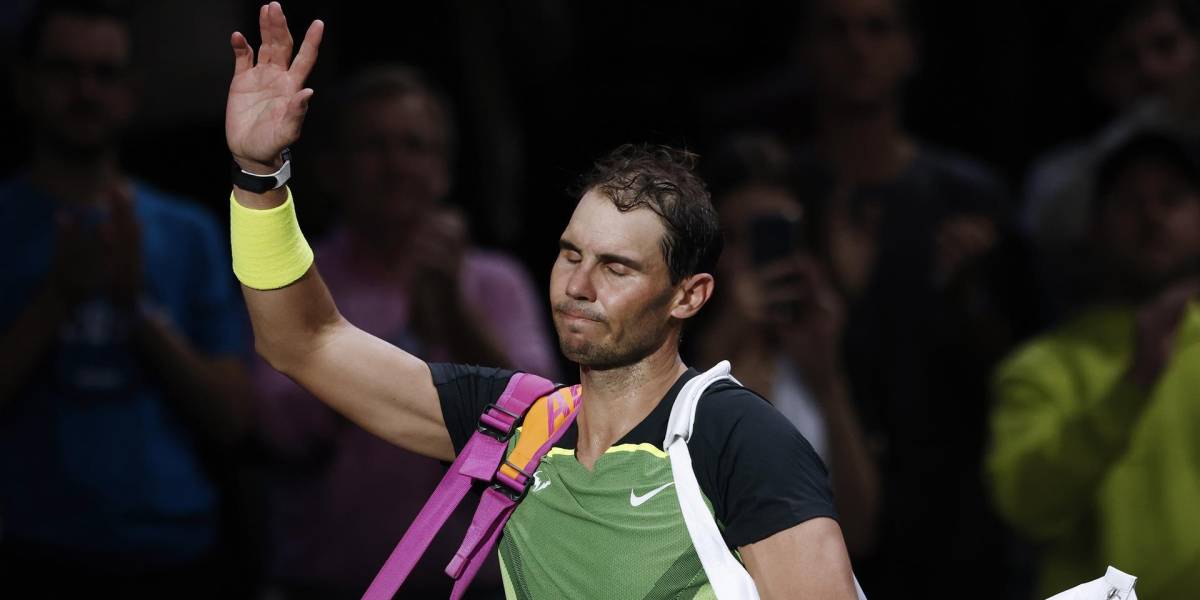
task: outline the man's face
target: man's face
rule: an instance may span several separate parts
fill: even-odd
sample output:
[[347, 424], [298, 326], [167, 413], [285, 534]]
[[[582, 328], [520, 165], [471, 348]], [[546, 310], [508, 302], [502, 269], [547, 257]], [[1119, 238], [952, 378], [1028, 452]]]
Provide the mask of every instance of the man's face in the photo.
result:
[[1170, 6], [1162, 5], [1120, 28], [1101, 48], [1094, 74], [1095, 85], [1103, 98], [1115, 109], [1124, 109], [1139, 100], [1169, 92], [1198, 74], [1197, 66], [1199, 53], [1197, 40]]
[[652, 210], [641, 208], [623, 213], [604, 195], [593, 190], [583, 196], [560, 240], [560, 250], [551, 272], [550, 300], [561, 349], [568, 359], [581, 365], [601, 369], [633, 364], [649, 355], [666, 341], [672, 327], [670, 308], [675, 291], [660, 244], [666, 231], [660, 219]]
[[363, 100], [346, 110], [342, 135], [342, 173], [345, 178], [339, 187], [351, 219], [391, 228], [409, 226], [425, 217], [449, 191], [449, 171], [446, 132], [430, 100], [420, 93], [396, 94]]
[[1119, 270], [1136, 281], [1142, 288], [1159, 286], [1200, 261], [1200, 192], [1174, 168], [1152, 159], [1146, 159], [1129, 166], [1116, 180], [1099, 217], [1099, 242], [1106, 247]]
[[832, 104], [862, 108], [873, 108], [894, 101], [899, 88], [912, 69], [915, 61], [915, 52], [910, 35], [894, 0], [818, 0], [812, 9], [811, 22], [805, 43], [805, 61], [821, 96]]
[[130, 76], [130, 40], [126, 26], [115, 19], [65, 14], [51, 16], [46, 25], [20, 90], [21, 102], [32, 117], [36, 128], [62, 150], [76, 154], [94, 154], [112, 147], [132, 116], [135, 104], [133, 87]]

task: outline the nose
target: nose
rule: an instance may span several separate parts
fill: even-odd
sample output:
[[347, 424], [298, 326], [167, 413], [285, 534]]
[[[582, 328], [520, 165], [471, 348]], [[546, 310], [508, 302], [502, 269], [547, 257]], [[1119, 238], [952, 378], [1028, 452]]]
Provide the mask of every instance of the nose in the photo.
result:
[[595, 301], [595, 287], [591, 280], [592, 269], [586, 266], [582, 264], [574, 265], [568, 276], [565, 289], [565, 293], [570, 297], [575, 300], [591, 302]]

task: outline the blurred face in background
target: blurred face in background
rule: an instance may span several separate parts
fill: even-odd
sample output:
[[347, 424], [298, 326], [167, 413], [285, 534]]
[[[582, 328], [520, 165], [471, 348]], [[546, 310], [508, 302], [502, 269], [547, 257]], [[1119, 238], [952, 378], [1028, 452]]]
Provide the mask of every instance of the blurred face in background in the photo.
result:
[[809, 15], [803, 50], [805, 63], [823, 100], [835, 106], [863, 109], [873, 109], [895, 102], [901, 85], [914, 68], [915, 50], [909, 30], [896, 0], [816, 0]]
[[349, 219], [359, 225], [391, 231], [411, 228], [425, 218], [450, 191], [447, 132], [434, 101], [420, 93], [397, 93], [362, 99], [348, 107], [343, 118], [341, 168], [338, 191], [345, 203]]
[[1132, 280], [1142, 292], [1152, 291], [1194, 268], [1200, 260], [1200, 190], [1175, 167], [1160, 160], [1149, 157], [1132, 163], [1115, 179], [1104, 201], [1097, 222], [1097, 241], [1109, 254], [1119, 272]]
[[1122, 26], [1102, 45], [1093, 74], [1094, 84], [1102, 97], [1112, 108], [1121, 110], [1140, 100], [1167, 93], [1200, 74], [1197, 68], [1199, 51], [1196, 37], [1169, 3], [1163, 2]]
[[133, 114], [135, 106], [135, 93], [130, 74], [131, 45], [127, 26], [117, 19], [66, 14], [53, 14], [46, 23], [30, 62], [23, 71], [18, 88], [19, 100], [32, 118], [36, 136], [60, 152], [71, 155], [92, 156], [114, 147]]
[[734, 274], [755, 268], [752, 262], [752, 247], [754, 241], [750, 226], [755, 220], [765, 217], [780, 217], [799, 226], [804, 217], [803, 207], [795, 194], [784, 186], [767, 183], [753, 183], [733, 189], [720, 202], [720, 214], [726, 234], [726, 244], [718, 269], [722, 280], [730, 281]]

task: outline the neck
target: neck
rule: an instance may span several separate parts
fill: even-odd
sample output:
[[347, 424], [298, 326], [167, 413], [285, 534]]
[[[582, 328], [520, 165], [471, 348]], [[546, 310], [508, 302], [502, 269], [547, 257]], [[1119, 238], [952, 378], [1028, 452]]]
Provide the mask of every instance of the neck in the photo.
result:
[[591, 468], [600, 455], [647, 417], [687, 368], [678, 355], [677, 334], [672, 336], [652, 354], [632, 365], [602, 370], [581, 366], [580, 377], [585, 399], [578, 419], [579, 437], [576, 456], [586, 467]]
[[31, 183], [62, 202], [77, 203], [97, 202], [108, 191], [122, 179], [116, 149], [107, 149], [95, 154], [73, 156], [53, 149], [51, 145], [43, 142], [35, 145], [30, 171]]
[[818, 150], [834, 167], [839, 179], [849, 183], [862, 184], [877, 183], [895, 178], [907, 167], [915, 153], [915, 145], [899, 125], [899, 107], [892, 101], [868, 106], [837, 106], [826, 104], [819, 106], [816, 136]]

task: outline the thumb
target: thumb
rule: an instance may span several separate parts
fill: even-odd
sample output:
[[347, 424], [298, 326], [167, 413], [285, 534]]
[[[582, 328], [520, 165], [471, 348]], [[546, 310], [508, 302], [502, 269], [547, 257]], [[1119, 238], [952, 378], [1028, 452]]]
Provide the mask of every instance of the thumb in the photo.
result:
[[293, 95], [289, 102], [287, 113], [289, 118], [301, 118], [305, 115], [314, 92], [313, 88], [304, 88]]
[[305, 116], [314, 91], [310, 88], [305, 88], [293, 95], [287, 105], [283, 126], [285, 133], [285, 145], [292, 145], [299, 137]]

